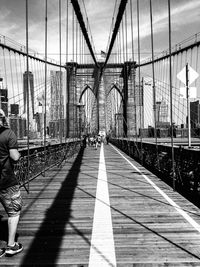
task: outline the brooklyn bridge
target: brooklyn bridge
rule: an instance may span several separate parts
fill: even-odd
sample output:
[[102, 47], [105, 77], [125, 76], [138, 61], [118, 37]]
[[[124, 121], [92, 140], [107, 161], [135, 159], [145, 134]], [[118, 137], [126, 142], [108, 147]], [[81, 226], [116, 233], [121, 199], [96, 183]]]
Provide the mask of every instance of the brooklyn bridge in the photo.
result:
[[[198, 0], [181, 1], [123, 0], [103, 1], [74, 0], [3, 1], [0, 21], [2, 25], [0, 35], [0, 108], [4, 111], [9, 126], [17, 136], [20, 158], [14, 167], [23, 197], [23, 206], [17, 231], [16, 240], [23, 244], [23, 251], [12, 257], [0, 257], [0, 266], [32, 266], [117, 267], [200, 266], [200, 102], [200, 78], [200, 38], [198, 17], [200, 5]], [[0, 205], [0, 249], [5, 248], [8, 240], [7, 215]]]

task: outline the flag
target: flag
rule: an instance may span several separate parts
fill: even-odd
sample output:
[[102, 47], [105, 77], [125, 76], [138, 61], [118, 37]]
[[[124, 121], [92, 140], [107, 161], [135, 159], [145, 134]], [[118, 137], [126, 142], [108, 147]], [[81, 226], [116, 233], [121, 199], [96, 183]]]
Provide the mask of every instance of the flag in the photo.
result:
[[106, 58], [107, 54], [106, 52], [105, 54], [105, 52], [101, 50], [101, 57], [102, 57]]

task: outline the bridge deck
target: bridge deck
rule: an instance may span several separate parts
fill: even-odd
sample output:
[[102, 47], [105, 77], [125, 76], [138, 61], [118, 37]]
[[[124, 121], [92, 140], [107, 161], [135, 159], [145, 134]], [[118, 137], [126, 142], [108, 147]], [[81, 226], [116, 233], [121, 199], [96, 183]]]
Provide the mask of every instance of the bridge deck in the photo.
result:
[[[104, 145], [104, 152], [107, 178], [105, 174], [103, 158], [101, 153], [101, 164], [99, 164], [100, 154], [100, 148], [96, 150], [89, 146], [73, 160], [64, 164], [63, 168], [56, 168], [46, 173], [45, 177], [39, 177], [30, 183], [30, 195], [23, 191], [24, 206], [18, 230], [18, 239], [24, 246], [23, 252], [11, 258], [5, 257], [0, 259], [0, 266], [88, 266], [92, 267], [117, 266], [146, 266], [150, 267], [163, 266], [200, 266], [200, 210], [193, 205], [133, 160], [126, 156], [128, 161], [111, 146]], [[5, 240], [6, 235], [6, 218], [1, 206], [0, 211], [2, 215], [0, 229], [0, 239]], [[5, 245], [5, 241], [1, 240], [1, 246]], [[181, 207], [173, 207], [177, 204]]]

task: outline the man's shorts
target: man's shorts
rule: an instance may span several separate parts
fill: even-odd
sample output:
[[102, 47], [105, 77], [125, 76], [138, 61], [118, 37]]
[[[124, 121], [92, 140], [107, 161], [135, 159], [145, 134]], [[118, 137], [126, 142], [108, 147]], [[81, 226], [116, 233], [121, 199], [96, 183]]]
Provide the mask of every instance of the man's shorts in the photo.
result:
[[6, 212], [8, 215], [8, 217], [13, 217], [19, 215], [22, 207], [22, 199], [19, 187], [20, 186], [16, 185], [6, 189], [0, 190], [0, 201], [4, 207]]

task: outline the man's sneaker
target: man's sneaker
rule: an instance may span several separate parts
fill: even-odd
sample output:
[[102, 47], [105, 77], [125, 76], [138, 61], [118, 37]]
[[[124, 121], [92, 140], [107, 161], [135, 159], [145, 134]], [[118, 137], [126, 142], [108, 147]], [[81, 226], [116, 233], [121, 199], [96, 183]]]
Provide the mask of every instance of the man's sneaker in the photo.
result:
[[13, 246], [7, 246], [5, 250], [6, 256], [12, 256], [18, 253], [20, 253], [23, 249], [23, 248], [22, 244], [15, 242], [15, 245]]
[[0, 250], [0, 258], [4, 256], [5, 254], [5, 250], [6, 249], [2, 248]]

